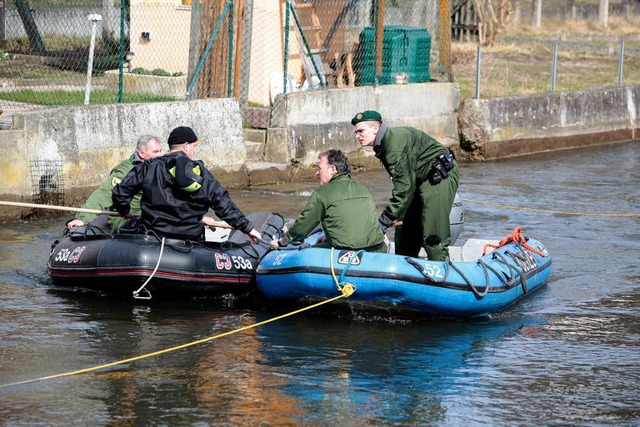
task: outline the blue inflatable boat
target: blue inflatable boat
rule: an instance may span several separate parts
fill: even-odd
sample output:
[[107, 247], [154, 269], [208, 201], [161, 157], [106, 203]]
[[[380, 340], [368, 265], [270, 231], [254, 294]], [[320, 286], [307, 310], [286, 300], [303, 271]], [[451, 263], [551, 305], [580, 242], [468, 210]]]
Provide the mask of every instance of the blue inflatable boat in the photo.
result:
[[276, 305], [307, 305], [340, 296], [343, 288], [349, 284], [356, 290], [351, 295], [321, 307], [340, 305], [347, 308], [351, 313], [364, 312], [392, 315], [424, 315], [453, 318], [470, 318], [485, 317], [502, 310], [545, 283], [551, 274], [551, 257], [542, 242], [522, 237], [518, 226], [511, 235], [499, 242], [471, 239], [462, 248], [450, 247], [453, 261], [439, 262], [391, 254], [307, 247], [287, 248], [266, 254], [259, 264], [256, 273], [257, 285], [263, 297]]

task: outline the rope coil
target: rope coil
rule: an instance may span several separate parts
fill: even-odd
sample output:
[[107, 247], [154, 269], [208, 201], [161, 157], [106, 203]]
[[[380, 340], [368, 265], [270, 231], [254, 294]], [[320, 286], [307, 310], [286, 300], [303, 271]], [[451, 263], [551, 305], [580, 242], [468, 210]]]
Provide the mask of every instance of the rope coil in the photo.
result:
[[513, 242], [538, 255], [544, 258], [548, 256], [548, 254], [544, 254], [526, 243], [527, 239], [523, 236], [521, 226], [516, 226], [513, 231], [511, 235], [504, 238], [496, 245], [489, 243], [485, 244], [483, 251], [483, 256], [487, 254], [487, 249], [490, 247], [497, 249], [498, 248], [506, 245], [509, 243]]

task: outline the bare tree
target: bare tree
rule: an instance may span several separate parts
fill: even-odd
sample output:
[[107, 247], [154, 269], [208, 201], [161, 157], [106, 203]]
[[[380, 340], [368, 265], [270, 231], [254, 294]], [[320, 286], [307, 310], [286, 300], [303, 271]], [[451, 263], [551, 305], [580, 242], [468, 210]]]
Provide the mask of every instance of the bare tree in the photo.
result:
[[514, 4], [516, 0], [473, 0], [477, 13], [479, 24], [478, 35], [479, 33], [479, 43], [484, 46], [490, 46], [494, 44], [500, 34], [504, 29], [510, 17], [515, 10]]

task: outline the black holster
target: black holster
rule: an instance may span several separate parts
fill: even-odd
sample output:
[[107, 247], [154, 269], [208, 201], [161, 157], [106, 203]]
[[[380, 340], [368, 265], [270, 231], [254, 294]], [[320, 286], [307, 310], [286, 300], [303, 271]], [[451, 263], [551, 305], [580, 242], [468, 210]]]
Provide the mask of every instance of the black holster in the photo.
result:
[[434, 161], [431, 168], [427, 174], [427, 179], [433, 186], [438, 184], [448, 177], [448, 172], [452, 170], [455, 165], [454, 162], [454, 155], [450, 152], [446, 154], [440, 154]]

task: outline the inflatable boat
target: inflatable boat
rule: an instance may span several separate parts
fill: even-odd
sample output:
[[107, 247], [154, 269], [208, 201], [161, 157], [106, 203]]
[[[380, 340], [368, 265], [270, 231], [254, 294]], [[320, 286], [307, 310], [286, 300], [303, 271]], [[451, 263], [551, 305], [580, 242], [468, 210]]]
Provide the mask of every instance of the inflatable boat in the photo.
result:
[[463, 246], [450, 248], [451, 259], [443, 263], [394, 254], [318, 248], [303, 245], [270, 252], [259, 263], [256, 276], [259, 291], [266, 300], [276, 305], [307, 305], [334, 298], [349, 290], [345, 297], [321, 307], [343, 307], [350, 313], [363, 312], [391, 315], [425, 315], [450, 318], [470, 318], [487, 317], [506, 308], [545, 283], [551, 274], [551, 257], [546, 247], [537, 240], [524, 238], [519, 227], [502, 241], [471, 239]]
[[[220, 229], [208, 233], [204, 242], [161, 238], [150, 231], [143, 234], [107, 233], [90, 226], [75, 228], [53, 243], [47, 265], [48, 273], [55, 285], [91, 288], [113, 293], [132, 293], [135, 298], [150, 299], [152, 295], [175, 297], [185, 295], [221, 296], [230, 294], [235, 296], [246, 295], [255, 290], [255, 270], [259, 261], [270, 249], [265, 242], [253, 243], [243, 232]], [[257, 230], [261, 231], [266, 242], [281, 231], [285, 221], [280, 215], [261, 212], [249, 215]]]

